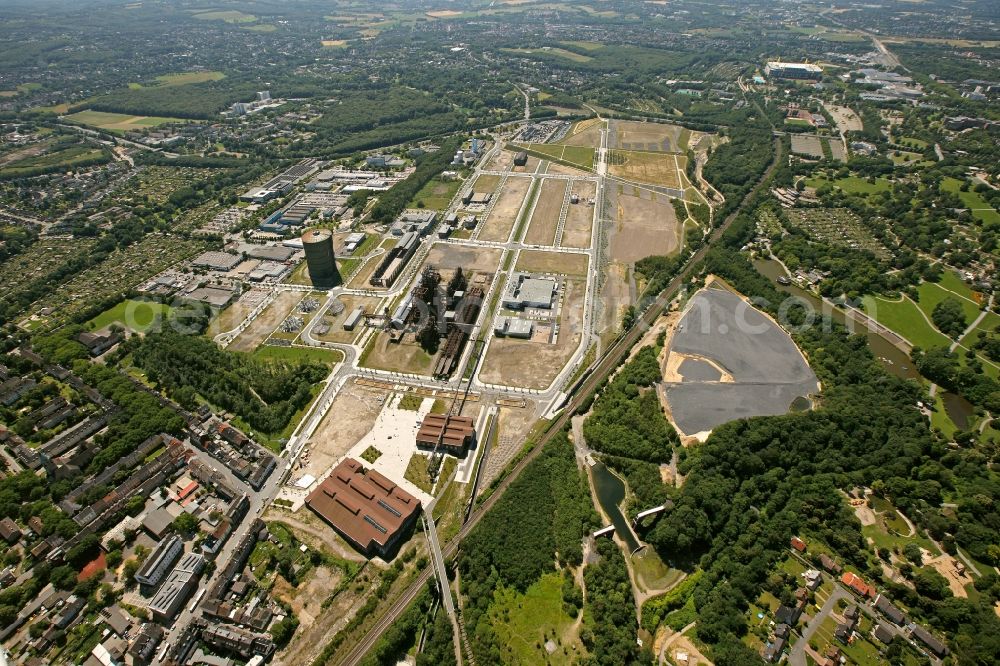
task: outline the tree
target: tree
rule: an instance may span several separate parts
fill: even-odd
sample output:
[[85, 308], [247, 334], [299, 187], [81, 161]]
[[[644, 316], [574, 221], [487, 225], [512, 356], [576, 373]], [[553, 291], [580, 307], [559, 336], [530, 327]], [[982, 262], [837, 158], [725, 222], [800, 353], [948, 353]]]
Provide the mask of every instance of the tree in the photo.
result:
[[186, 512], [183, 512], [172, 521], [172, 527], [179, 533], [185, 535], [189, 535], [198, 529], [198, 519], [191, 514]]
[[932, 311], [932, 320], [935, 326], [943, 333], [951, 338], [956, 339], [961, 336], [966, 327], [964, 312], [960, 304], [956, 298], [949, 296], [936, 305]]

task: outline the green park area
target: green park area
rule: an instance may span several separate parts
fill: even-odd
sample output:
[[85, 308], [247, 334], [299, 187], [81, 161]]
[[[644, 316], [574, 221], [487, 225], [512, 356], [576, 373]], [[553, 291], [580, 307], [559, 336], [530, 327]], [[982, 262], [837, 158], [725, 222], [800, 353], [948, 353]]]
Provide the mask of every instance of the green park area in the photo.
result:
[[119, 134], [129, 131], [140, 131], [154, 128], [164, 124], [186, 122], [177, 118], [135, 115], [85, 110], [64, 117], [67, 121], [82, 125], [89, 126]]
[[16, 160], [3, 165], [0, 169], [0, 175], [10, 177], [28, 175], [71, 167], [77, 165], [92, 164], [107, 160], [107, 154], [104, 149], [85, 144], [77, 144], [62, 148], [57, 148], [45, 153]]
[[954, 178], [945, 178], [942, 182], [942, 189], [949, 192], [956, 194], [962, 202], [963, 206], [969, 209], [973, 216], [989, 226], [1000, 225], [1000, 214], [985, 201], [980, 194], [971, 189], [965, 191], [961, 191], [962, 182]]
[[[569, 664], [577, 661], [581, 648], [573, 627], [574, 621], [563, 609], [562, 590], [562, 577], [557, 573], [547, 573], [534, 583], [522, 595], [513, 589], [502, 587], [494, 592], [494, 599], [489, 608], [489, 615], [506, 663], [529, 664], [535, 663], [558, 664]], [[547, 639], [556, 644], [556, 651], [549, 655], [545, 647]]]
[[916, 303], [905, 296], [895, 300], [883, 297], [867, 296], [863, 299], [865, 312], [883, 325], [899, 334], [915, 346], [927, 349], [932, 347], [949, 346], [951, 341], [932, 326]]
[[169, 318], [173, 310], [171, 306], [159, 302], [135, 299], [128, 299], [103, 312], [87, 322], [87, 327], [93, 330], [100, 330], [115, 324], [134, 333], [146, 333], [155, 326], [160, 324]]
[[806, 185], [816, 188], [822, 187], [825, 184], [829, 184], [840, 189], [846, 193], [867, 195], [890, 191], [890, 182], [884, 178], [876, 178], [873, 182], [869, 182], [868, 179], [855, 176], [846, 177], [833, 180], [823, 178], [812, 178], [806, 179]]
[[255, 358], [301, 363], [308, 362], [318, 362], [330, 365], [341, 362], [343, 358], [342, 352], [330, 349], [300, 346], [287, 346], [261, 345], [252, 353]]
[[444, 211], [464, 182], [458, 179], [444, 180], [437, 176], [426, 183], [414, 196], [409, 205], [410, 207], [425, 208], [431, 210]]
[[[203, 71], [179, 72], [162, 75], [155, 77], [155, 87], [166, 87], [208, 82], [211, 81], [217, 81], [225, 78], [225, 74], [220, 71], [210, 70], [201, 70]], [[130, 83], [129, 88], [134, 90], [152, 86], [144, 86], [138, 83]]]

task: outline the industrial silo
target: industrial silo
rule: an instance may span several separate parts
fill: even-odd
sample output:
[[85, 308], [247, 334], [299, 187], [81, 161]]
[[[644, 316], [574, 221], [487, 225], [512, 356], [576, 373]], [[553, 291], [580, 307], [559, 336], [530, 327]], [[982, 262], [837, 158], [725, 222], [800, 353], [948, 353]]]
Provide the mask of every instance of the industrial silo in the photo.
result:
[[303, 234], [302, 239], [310, 278], [314, 286], [321, 288], [327, 288], [337, 285], [340, 280], [335, 261], [332, 234], [328, 229], [310, 229]]

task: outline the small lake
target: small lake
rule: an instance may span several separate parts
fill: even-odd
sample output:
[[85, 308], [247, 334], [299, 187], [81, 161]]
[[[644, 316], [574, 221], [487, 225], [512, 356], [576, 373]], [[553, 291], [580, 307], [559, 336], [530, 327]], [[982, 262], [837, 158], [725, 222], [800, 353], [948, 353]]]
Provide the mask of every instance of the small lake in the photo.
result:
[[604, 512], [610, 519], [615, 528], [616, 533], [626, 544], [630, 553], [635, 551], [640, 545], [631, 528], [629, 520], [622, 512], [620, 507], [625, 498], [626, 490], [624, 482], [607, 468], [603, 463], [597, 461], [590, 469], [597, 498]]
[[[852, 326], [846, 315], [838, 309], [832, 308], [814, 295], [793, 285], [783, 285], [775, 283], [777, 289], [808, 301], [817, 311], [828, 315], [835, 321], [865, 335], [874, 355], [890, 373], [903, 378], [918, 381], [924, 380], [914, 367], [907, 353], [898, 348], [876, 332], [856, 322]], [[963, 430], [967, 428], [974, 412], [973, 405], [957, 394], [942, 391], [940, 394], [947, 414], [957, 427]], [[758, 259], [753, 262], [754, 267], [763, 275], [774, 281], [779, 277], [788, 275], [780, 263], [771, 259]]]

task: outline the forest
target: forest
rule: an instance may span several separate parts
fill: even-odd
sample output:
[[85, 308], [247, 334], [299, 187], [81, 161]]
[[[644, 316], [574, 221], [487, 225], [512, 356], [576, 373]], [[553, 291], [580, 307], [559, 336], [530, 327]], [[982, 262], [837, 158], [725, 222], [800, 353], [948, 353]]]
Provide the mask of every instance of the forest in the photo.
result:
[[389, 224], [403, 211], [409, 201], [433, 178], [443, 171], [450, 163], [455, 153], [462, 145], [462, 138], [453, 138], [443, 142], [439, 150], [435, 152], [425, 154], [419, 158], [414, 172], [404, 180], [396, 184], [385, 193], [379, 197], [378, 201], [373, 207], [369, 215], [370, 220], [378, 223]]
[[[698, 638], [713, 646], [717, 663], [744, 663], [738, 639], [746, 632], [744, 609], [757, 596], [769, 571], [783, 558], [790, 536], [801, 533], [823, 542], [872, 580], [883, 584], [882, 567], [868, 549], [857, 522], [837, 491], [861, 485], [872, 487], [949, 548], [959, 545], [973, 556], [989, 562], [1000, 553], [995, 544], [1000, 522], [995, 503], [1000, 497], [1000, 483], [976, 450], [949, 450], [934, 438], [916, 404], [922, 394], [919, 386], [888, 374], [875, 360], [862, 336], [851, 336], [832, 322], [830, 327], [811, 326], [795, 336], [824, 385], [823, 401], [816, 411], [735, 421], [717, 428], [703, 445], [691, 450], [680, 467], [687, 480], [675, 498], [675, 508], [658, 522], [646, 537], [664, 559], [681, 566], [699, 564], [705, 572], [692, 594], [698, 611]], [[1000, 621], [992, 611], [990, 600], [932, 599], [922, 596], [910, 609], [946, 631], [960, 664], [993, 664], [1000, 656]], [[778, 305], [781, 294], [737, 252], [719, 247], [707, 253], [705, 271], [721, 276], [743, 293]], [[736, 223], [725, 236], [728, 245], [741, 246], [749, 227]], [[956, 497], [958, 510], [952, 513], [939, 508], [945, 496]], [[957, 612], [971, 619], [965, 624], [949, 621]], [[975, 641], [976, 632], [988, 627], [992, 636]]]
[[592, 411], [585, 421], [583, 427], [584, 436], [589, 446], [600, 452], [652, 462], [664, 462], [670, 459], [673, 445], [679, 440], [676, 432], [665, 418], [654, 386], [661, 378], [657, 348], [645, 347], [615, 375], [594, 401]]
[[500, 664], [500, 650], [487, 613], [495, 590], [502, 585], [523, 592], [545, 573], [552, 571], [557, 561], [567, 566], [579, 566], [582, 561], [581, 538], [599, 525], [587, 484], [577, 466], [572, 445], [565, 431], [545, 445], [536, 459], [529, 463], [463, 543], [459, 561], [463, 592], [466, 597], [464, 616], [471, 646], [478, 663]]
[[131, 353], [133, 363], [144, 371], [150, 381], [163, 387], [170, 396], [185, 408], [193, 409], [199, 405], [199, 397], [218, 408], [235, 413], [253, 428], [268, 433], [277, 433], [286, 427], [296, 413], [312, 400], [312, 386], [326, 376], [327, 368], [317, 363], [294, 364], [274, 361], [259, 361], [245, 355], [220, 349], [210, 340], [199, 336], [184, 335], [166, 327], [140, 340], [135, 336], [124, 344], [124, 353]]

